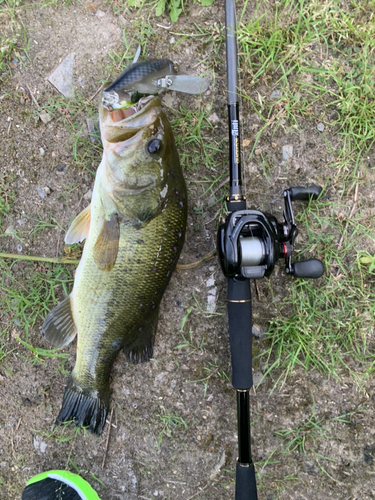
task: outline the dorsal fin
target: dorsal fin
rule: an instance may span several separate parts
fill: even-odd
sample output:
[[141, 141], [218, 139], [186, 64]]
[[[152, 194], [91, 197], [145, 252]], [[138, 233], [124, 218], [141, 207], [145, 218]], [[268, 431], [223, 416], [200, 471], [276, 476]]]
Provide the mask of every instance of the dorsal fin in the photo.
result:
[[58, 348], [66, 347], [74, 338], [76, 334], [76, 329], [72, 315], [70, 299], [70, 295], [50, 311], [45, 320], [42, 327], [42, 336], [51, 344]]
[[110, 271], [113, 267], [116, 261], [118, 251], [120, 230], [119, 223], [119, 218], [117, 214], [112, 214], [109, 220], [105, 219], [93, 249], [93, 254], [94, 260], [98, 268], [102, 270]]
[[70, 245], [76, 243], [81, 242], [87, 238], [89, 231], [91, 219], [91, 203], [81, 212], [76, 216], [66, 234], [65, 239], [65, 243]]

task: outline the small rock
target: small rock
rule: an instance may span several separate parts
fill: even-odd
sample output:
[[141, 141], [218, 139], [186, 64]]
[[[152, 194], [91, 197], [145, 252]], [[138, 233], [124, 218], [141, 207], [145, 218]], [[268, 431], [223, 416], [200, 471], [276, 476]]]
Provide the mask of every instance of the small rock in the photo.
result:
[[217, 287], [213, 287], [215, 288], [211, 288], [208, 292], [207, 303], [207, 311], [211, 313], [215, 311], [217, 299]]
[[270, 98], [273, 100], [275, 100], [279, 98], [280, 96], [281, 98], [283, 94], [281, 90], [274, 90], [271, 94]]
[[319, 473], [319, 468], [309, 462], [305, 462], [305, 472], [308, 474], [315, 474]]
[[50, 113], [41, 113], [39, 116], [39, 117], [44, 124], [48, 124], [51, 120], [52, 122], [52, 117], [48, 114]]
[[66, 97], [70, 98], [74, 98], [73, 76], [73, 71], [74, 53], [70, 53], [61, 63], [51, 75], [48, 79], [49, 82], [56, 87], [57, 90]]
[[56, 170], [57, 170], [58, 173], [62, 173], [65, 172], [66, 168], [67, 167], [63, 164], [59, 164]]
[[263, 376], [262, 372], [258, 371], [254, 371], [253, 376], [253, 385], [256, 387], [260, 385], [263, 380]]
[[214, 468], [210, 476], [210, 480], [212, 481], [215, 480], [220, 471], [220, 469], [224, 466], [225, 462], [226, 456], [225, 450], [224, 450], [219, 461]]
[[18, 224], [22, 226], [23, 225], [27, 222], [27, 219], [25, 218], [20, 218], [22, 219], [18, 219], [17, 222]]
[[220, 123], [221, 120], [220, 119], [216, 113], [211, 114], [208, 118], [208, 119], [210, 122], [215, 124]]
[[171, 44], [175, 43], [175, 38], [172, 36], [169, 41], [170, 45]]
[[316, 127], [319, 132], [323, 132], [325, 128], [324, 124], [320, 122], [321, 123], [318, 123], [317, 127]]
[[255, 150], [255, 155], [257, 155], [257, 156], [261, 155], [262, 151], [262, 150], [263, 149], [259, 148]]
[[37, 191], [39, 195], [42, 199], [45, 199], [51, 192], [50, 188], [48, 187], [44, 187], [42, 188], [37, 188]]
[[252, 328], [252, 336], [256, 338], [260, 338], [262, 337], [262, 333], [261, 328], [259, 325], [253, 323]]
[[282, 147], [282, 154], [283, 160], [289, 160], [292, 158], [293, 154], [293, 146], [291, 145], [286, 145]]
[[101, 18], [105, 16], [105, 12], [101, 11], [103, 10], [97, 9], [96, 13], [94, 14], [99, 18]]
[[214, 286], [215, 282], [214, 278], [212, 277], [210, 278], [206, 281], [206, 287], [210, 287]]
[[93, 192], [91, 189], [85, 193], [83, 197], [86, 200], [91, 200], [92, 198]]
[[44, 188], [37, 188], [37, 191], [39, 195], [42, 199], [46, 198], [47, 194], [45, 193]]
[[43, 156], [45, 153], [45, 151], [41, 146], [39, 150], [40, 151], [40, 155]]
[[250, 141], [249, 139], [245, 139], [243, 142], [243, 145], [244, 147], [248, 147], [250, 145]]
[[87, 116], [86, 121], [87, 126], [90, 142], [93, 144], [99, 144], [100, 142], [100, 133], [99, 120], [99, 116], [97, 116], [97, 120], [95, 122], [89, 118]]
[[16, 231], [13, 226], [9, 226], [5, 231], [5, 234], [13, 235], [17, 232]]

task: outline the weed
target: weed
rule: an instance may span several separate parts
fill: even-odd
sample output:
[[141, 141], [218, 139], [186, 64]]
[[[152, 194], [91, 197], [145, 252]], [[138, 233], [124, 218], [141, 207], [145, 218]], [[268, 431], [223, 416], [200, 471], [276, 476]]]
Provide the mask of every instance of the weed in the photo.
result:
[[[184, 13], [184, 4], [183, 0], [156, 0], [149, 3], [155, 11], [155, 16], [161, 16], [166, 10], [169, 14], [170, 18], [172, 22], [176, 22], [183, 11]], [[146, 5], [146, 0], [127, 0], [128, 7], [134, 7], [140, 9]], [[198, 0], [199, 3], [203, 6], [209, 6], [213, 4], [215, 0]], [[194, 1], [195, 4], [197, 0]]]
[[70, 354], [62, 353], [57, 349], [48, 349], [36, 348], [26, 342], [22, 340], [18, 337], [16, 337], [19, 343], [25, 347], [32, 353], [33, 357], [31, 363], [34, 364], [38, 363], [43, 364], [46, 358], [59, 358], [63, 360], [68, 358]]
[[192, 308], [189, 308], [186, 314], [182, 320], [180, 327], [180, 332], [183, 339], [183, 343], [176, 346], [175, 349], [179, 349], [188, 348], [190, 349], [189, 355], [193, 353], [197, 350], [203, 351], [203, 346], [205, 339], [203, 335], [199, 343], [195, 343], [192, 330], [190, 329], [188, 335], [184, 334], [183, 330], [186, 322], [189, 316], [192, 311]]
[[25, 341], [28, 342], [29, 333], [33, 328], [38, 319], [44, 319], [48, 312], [48, 305], [50, 302], [57, 303], [56, 293], [62, 289], [68, 295], [68, 287], [73, 281], [71, 274], [67, 267], [60, 265], [48, 265], [40, 267], [28, 264], [15, 273], [10, 265], [4, 263], [0, 263], [2, 271], [2, 277], [0, 293], [0, 303], [2, 304], [3, 312], [11, 317], [14, 324], [25, 331]]
[[[42, 435], [44, 439], [52, 439], [58, 443], [69, 442], [76, 439], [76, 437], [81, 436], [87, 436], [87, 427], [81, 426], [71, 426], [72, 421], [67, 421], [69, 422], [64, 422], [57, 426], [55, 426], [51, 432], [44, 431], [34, 430], [35, 433]], [[78, 469], [76, 469], [78, 473], [80, 473]], [[76, 467], [72, 464], [74, 468]]]
[[159, 448], [162, 442], [164, 436], [172, 437], [172, 431], [182, 425], [186, 429], [189, 427], [182, 417], [178, 416], [176, 413], [170, 412], [172, 413], [166, 413], [163, 415], [156, 415], [161, 421], [163, 425], [163, 429], [162, 429], [157, 438], [157, 448]]
[[230, 382], [228, 375], [221, 368], [218, 361], [214, 362], [206, 361], [206, 366], [203, 367], [204, 376], [201, 378], [190, 382], [193, 383], [204, 382], [204, 398], [206, 395], [208, 390], [208, 386], [209, 382], [213, 377], [217, 375], [221, 379], [226, 382]]

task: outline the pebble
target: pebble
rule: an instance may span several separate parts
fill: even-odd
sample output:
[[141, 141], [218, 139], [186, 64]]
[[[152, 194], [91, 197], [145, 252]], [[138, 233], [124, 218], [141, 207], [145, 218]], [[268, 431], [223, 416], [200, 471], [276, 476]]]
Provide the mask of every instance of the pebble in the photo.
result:
[[206, 287], [211, 287], [215, 285], [215, 281], [213, 277], [209, 278], [206, 282]]
[[91, 200], [92, 198], [93, 192], [91, 189], [85, 193], [83, 197], [86, 200]]
[[48, 124], [51, 120], [52, 122], [52, 117], [47, 113], [41, 113], [39, 116], [39, 117], [44, 124]]
[[99, 116], [97, 116], [97, 118], [95, 122], [88, 117], [87, 116], [86, 121], [90, 142], [93, 144], [99, 144], [100, 140], [100, 131], [99, 120]]
[[105, 16], [105, 12], [101, 11], [103, 10], [97, 9], [96, 13], [94, 14], [99, 18], [101, 18]]
[[262, 150], [261, 148], [255, 150], [255, 155], [259, 156], [260, 154], [261, 156]]
[[271, 94], [270, 98], [273, 100], [275, 100], [279, 98], [280, 96], [281, 98], [283, 94], [281, 90], [274, 90]]
[[40, 155], [42, 155], [42, 157], [45, 153], [45, 151], [41, 146], [39, 150], [40, 151]]
[[70, 98], [74, 98], [73, 75], [74, 53], [70, 53], [60, 64], [50, 76], [48, 77], [48, 81], [57, 88], [58, 91], [66, 97]]
[[57, 170], [58, 173], [62, 173], [66, 170], [66, 166], [63, 164], [59, 164], [56, 170]]
[[317, 126], [318, 127], [316, 127], [319, 132], [323, 132], [325, 128], [324, 124], [320, 122]]
[[9, 226], [5, 231], [5, 234], [14, 235], [16, 231], [15, 230], [13, 226]]
[[41, 188], [37, 188], [37, 191], [39, 195], [42, 199], [44, 199], [48, 196], [47, 195], [51, 194], [51, 190], [48, 186]]
[[220, 119], [216, 113], [212, 113], [208, 118], [208, 119], [210, 122], [215, 124], [220, 123], [221, 120]]
[[284, 145], [282, 148], [282, 154], [283, 160], [288, 160], [292, 158], [293, 154], [293, 146], [291, 145]]
[[169, 41], [170, 45], [171, 44], [175, 43], [175, 38], [172, 36]]
[[213, 287], [215, 288], [211, 288], [208, 292], [207, 303], [207, 311], [211, 313], [215, 311], [217, 299], [217, 287]]

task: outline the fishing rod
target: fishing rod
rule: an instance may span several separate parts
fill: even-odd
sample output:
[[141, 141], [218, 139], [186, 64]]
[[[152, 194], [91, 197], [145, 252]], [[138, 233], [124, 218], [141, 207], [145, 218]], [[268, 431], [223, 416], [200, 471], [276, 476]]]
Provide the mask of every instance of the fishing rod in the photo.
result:
[[227, 80], [227, 93], [229, 136], [230, 193], [226, 200], [228, 215], [226, 221], [219, 228], [217, 238], [217, 249], [222, 270], [227, 279], [227, 303], [232, 370], [232, 384], [237, 394], [238, 452], [236, 475], [235, 500], [257, 500], [257, 492], [255, 470], [251, 450], [250, 411], [250, 390], [253, 385], [252, 372], [252, 306], [250, 286], [250, 279], [258, 279], [271, 274], [278, 259], [285, 258], [286, 273], [294, 277], [307, 278], [319, 278], [324, 272], [324, 265], [319, 259], [314, 259], [292, 263], [291, 258], [295, 239], [298, 233], [293, 214], [292, 201], [318, 199], [322, 190], [320, 186], [294, 187], [284, 190], [284, 223], [279, 223], [274, 216], [259, 211], [247, 209], [245, 196], [242, 185], [241, 162], [241, 140], [238, 85], [236, 16], [235, 0], [225, 0]]

